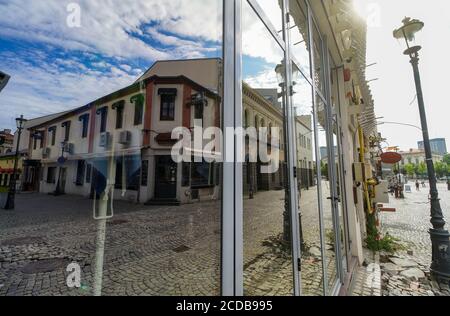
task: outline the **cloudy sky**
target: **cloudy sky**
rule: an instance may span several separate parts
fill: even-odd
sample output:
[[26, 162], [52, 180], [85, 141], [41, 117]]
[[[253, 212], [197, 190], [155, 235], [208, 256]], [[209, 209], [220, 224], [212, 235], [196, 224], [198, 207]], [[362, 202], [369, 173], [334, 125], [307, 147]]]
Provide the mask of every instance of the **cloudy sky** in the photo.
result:
[[[130, 84], [156, 60], [176, 59], [221, 56], [221, 37], [222, 29], [219, 22], [222, 14], [221, 0], [137, 0], [129, 1], [99, 0], [93, 1], [83, 0], [75, 1], [53, 0], [0, 0], [0, 11], [2, 15], [0, 22], [0, 69], [13, 77], [0, 96], [0, 127], [11, 127], [15, 125], [14, 118], [23, 113], [29, 118], [57, 112], [80, 106]], [[71, 2], [79, 4], [79, 8], [71, 6]]]
[[[31, 118], [80, 106], [130, 84], [156, 60], [221, 56], [221, 0], [141, 0], [125, 1], [103, 0], [92, 1], [40, 0], [0, 0], [0, 70], [12, 75], [10, 83], [0, 96], [0, 127], [14, 127], [14, 118], [22, 113]], [[378, 115], [384, 117], [383, 121], [420, 125], [411, 68], [407, 57], [402, 55], [403, 44], [392, 38], [392, 31], [406, 15], [423, 20], [426, 25], [419, 40], [424, 47], [421, 58], [421, 69], [431, 137], [450, 137], [450, 129], [448, 121], [450, 114], [449, 105], [444, 93], [447, 89], [446, 75], [450, 69], [447, 56], [450, 49], [450, 2], [446, 0], [435, 0], [427, 2], [423, 0], [355, 0], [360, 14], [368, 18], [369, 26], [368, 63], [377, 62], [376, 66], [368, 67], [368, 79], [380, 79], [371, 83]], [[280, 51], [247, 5], [244, 9], [244, 77], [252, 86], [277, 87], [274, 68], [282, 58]], [[398, 125], [382, 125], [380, 129], [391, 145], [398, 145], [405, 149], [417, 146], [416, 142], [421, 139], [420, 130]], [[271, 16], [276, 28], [281, 23], [277, 1], [259, 0], [260, 5]], [[73, 2], [80, 5], [80, 27], [76, 27], [77, 8], [69, 5]]]
[[[420, 63], [424, 96], [427, 110], [429, 127], [431, 137], [443, 137], [450, 141], [450, 103], [445, 93], [449, 90], [449, 82], [447, 75], [450, 71], [448, 55], [450, 51], [450, 0], [434, 0], [430, 1], [418, 0], [357, 0], [359, 4], [359, 11], [368, 18], [369, 26], [368, 63], [378, 62], [376, 66], [368, 68], [368, 79], [380, 78], [370, 84], [374, 94], [377, 115], [385, 117], [380, 121], [405, 123], [420, 126], [420, 120], [412, 71], [408, 56], [403, 55], [405, 43], [395, 40], [392, 35], [394, 29], [399, 27], [404, 17], [408, 16], [419, 19], [426, 23], [422, 33], [416, 37], [416, 43], [423, 46]], [[384, 125], [379, 128], [391, 146], [399, 146], [404, 149], [417, 148], [417, 141], [422, 139], [421, 131], [414, 128], [397, 125]]]

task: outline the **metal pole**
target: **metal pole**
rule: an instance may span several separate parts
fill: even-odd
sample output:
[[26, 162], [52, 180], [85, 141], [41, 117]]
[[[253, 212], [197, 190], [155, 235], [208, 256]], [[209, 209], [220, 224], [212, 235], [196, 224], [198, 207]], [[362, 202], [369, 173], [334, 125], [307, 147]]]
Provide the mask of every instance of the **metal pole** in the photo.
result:
[[95, 259], [94, 282], [94, 296], [102, 296], [103, 275], [104, 257], [105, 250], [106, 232], [107, 216], [109, 193], [107, 188], [102, 194], [99, 201], [99, 218], [97, 221], [97, 227], [96, 248]]
[[10, 180], [9, 186], [9, 190], [5, 207], [6, 210], [11, 210], [15, 208], [15, 204], [16, 184], [16, 178], [18, 166], [19, 152], [20, 145], [21, 135], [23, 128], [21, 125], [18, 129], [18, 138], [16, 148], [15, 158], [14, 165], [13, 174]]
[[446, 223], [443, 214], [440, 203], [437, 186], [437, 181], [433, 161], [428, 129], [426, 114], [419, 70], [419, 53], [420, 47], [412, 47], [405, 52], [411, 59], [416, 87], [423, 135], [430, 188], [431, 218], [431, 223], [433, 227], [429, 232], [431, 237], [432, 245], [432, 260], [431, 271], [434, 278], [441, 280], [450, 281], [450, 234], [445, 228]]

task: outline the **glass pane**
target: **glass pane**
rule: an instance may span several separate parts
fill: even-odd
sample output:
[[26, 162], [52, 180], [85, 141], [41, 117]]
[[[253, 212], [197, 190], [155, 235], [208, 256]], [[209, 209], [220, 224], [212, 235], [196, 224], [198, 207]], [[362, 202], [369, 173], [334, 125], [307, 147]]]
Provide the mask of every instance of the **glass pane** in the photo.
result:
[[[285, 150], [283, 131], [285, 123], [283, 108], [285, 104], [283, 65], [284, 53], [250, 7], [245, 4], [243, 14], [243, 41], [244, 53], [243, 64], [244, 78], [243, 97], [245, 125], [249, 126], [245, 139], [244, 190], [244, 294], [250, 296], [272, 295], [281, 296], [293, 295], [293, 271], [291, 245], [291, 221], [286, 203], [288, 198], [286, 188], [287, 184]], [[260, 48], [260, 54], [255, 56], [251, 48], [252, 44]], [[276, 69], [280, 74], [280, 83], [278, 82]]]
[[292, 24], [290, 28], [290, 33], [292, 46], [291, 47], [292, 53], [301, 70], [306, 76], [310, 77], [311, 72], [310, 69], [310, 54], [309, 35], [307, 13], [307, 8], [306, 3], [302, 0], [298, 0], [294, 1], [290, 1], [290, 11]]
[[322, 41], [318, 30], [314, 23], [314, 26], [312, 31], [313, 39], [314, 51], [313, 49], [314, 65], [315, 68], [312, 74], [313, 80], [317, 89], [323, 93], [324, 91], [324, 70], [323, 59], [322, 50], [323, 52]]
[[[338, 80], [338, 70], [333, 70], [331, 74], [332, 99], [332, 104], [333, 122], [332, 126], [333, 132], [333, 141], [336, 148], [336, 185], [339, 203], [336, 203], [338, 209], [339, 221], [341, 256], [342, 267], [346, 270], [348, 265], [347, 258], [350, 247], [348, 243], [349, 239], [349, 233], [347, 227], [348, 223], [345, 210], [346, 206], [346, 199], [345, 195], [346, 185], [344, 181], [343, 166], [341, 126], [337, 123], [342, 121], [340, 116], [339, 91], [339, 85], [341, 84]], [[332, 69], [335, 69], [335, 63], [331, 60], [331, 65]]]
[[335, 246], [336, 242], [334, 224], [334, 218], [332, 204], [332, 194], [331, 181], [333, 177], [330, 173], [329, 163], [334, 163], [336, 160], [330, 157], [331, 146], [327, 138], [326, 123], [326, 105], [322, 99], [318, 96], [316, 96], [316, 103], [318, 114], [318, 127], [319, 131], [321, 176], [323, 213], [324, 215], [325, 258], [328, 288], [329, 292], [332, 289], [337, 279], [337, 271], [336, 258], [335, 254], [336, 250]]
[[307, 296], [319, 296], [323, 295], [323, 282], [321, 234], [320, 215], [318, 197], [321, 193], [317, 177], [316, 158], [316, 146], [320, 146], [321, 139], [315, 139], [313, 109], [313, 96], [312, 87], [302, 75], [297, 72], [294, 75], [294, 80], [297, 84], [293, 87], [295, 92], [292, 98], [296, 113], [295, 135], [296, 135], [297, 159], [299, 198], [299, 218], [302, 255], [302, 270], [301, 275], [302, 283], [302, 295]]
[[263, 11], [268, 18], [271, 23], [275, 28], [276, 31], [279, 32], [280, 37], [282, 37], [282, 9], [281, 4], [282, 2], [278, 0], [256, 0], [256, 1]]
[[[170, 155], [179, 138], [171, 135], [178, 126], [189, 132], [195, 125], [222, 128], [222, 68], [222, 0], [193, 0], [129, 1], [125, 6], [105, 0], [101, 6], [95, 1], [66, 2], [38, 0], [32, 4], [0, 2], [2, 36], [0, 40], [0, 69], [11, 75], [11, 80], [1, 95], [4, 114], [0, 116], [0, 125], [15, 130], [15, 118], [22, 114], [28, 119], [20, 133], [18, 175], [16, 190], [29, 193], [15, 195], [15, 211], [0, 213], [0, 295], [67, 295], [74, 296], [103, 295], [219, 295], [221, 287], [221, 201], [222, 165], [211, 160], [221, 149], [219, 145], [206, 148], [210, 139], [194, 145], [186, 132], [178, 155]], [[0, 203], [6, 202], [8, 181], [0, 189]], [[4, 163], [13, 168], [14, 154]], [[3, 181], [4, 161], [0, 160]], [[171, 100], [162, 107], [162, 99]]]

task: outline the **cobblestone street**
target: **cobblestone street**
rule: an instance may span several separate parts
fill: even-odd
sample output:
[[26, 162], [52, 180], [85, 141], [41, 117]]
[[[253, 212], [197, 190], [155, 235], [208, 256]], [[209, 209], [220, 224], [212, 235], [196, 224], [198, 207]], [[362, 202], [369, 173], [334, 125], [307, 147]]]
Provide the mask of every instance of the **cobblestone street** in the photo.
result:
[[[115, 217], [108, 221], [106, 238], [103, 295], [218, 295], [220, 291], [220, 202], [206, 202], [178, 207], [144, 206], [115, 201]], [[92, 295], [97, 226], [92, 217], [92, 201], [76, 196], [57, 197], [37, 194], [17, 195], [17, 207], [15, 211], [0, 211], [0, 295]], [[293, 295], [292, 256], [279, 243], [283, 229], [284, 191], [279, 191], [259, 192], [254, 200], [245, 200], [244, 229], [245, 234], [244, 249], [245, 291], [247, 295]], [[322, 287], [321, 260], [316, 254], [308, 254], [305, 258], [304, 276], [308, 276], [311, 293], [320, 293]], [[72, 262], [78, 263], [82, 270], [82, 289], [69, 289], [66, 284], [67, 273], [65, 268]], [[306, 225], [305, 232], [307, 236], [319, 236], [317, 225]], [[305, 219], [316, 219], [315, 208], [307, 208], [304, 213]], [[315, 198], [315, 190], [311, 190], [304, 199]]]
[[[206, 202], [175, 207], [144, 206], [115, 201], [115, 217], [108, 221], [106, 237], [103, 289], [103, 295], [220, 295], [220, 202]], [[81, 197], [67, 195], [59, 197], [36, 194], [17, 195], [17, 206], [15, 211], [0, 211], [0, 295], [92, 295], [96, 243], [97, 223], [92, 218], [92, 201]], [[259, 192], [253, 200], [245, 199], [244, 222], [244, 288], [246, 295], [293, 295], [292, 257], [280, 242], [283, 230], [284, 191]], [[302, 195], [304, 232], [309, 251], [303, 255], [303, 295], [322, 295], [323, 282], [317, 207], [313, 206], [317, 192], [312, 188]], [[82, 270], [82, 287], [78, 289], [69, 289], [66, 283], [67, 276], [66, 267], [73, 262], [78, 263]], [[328, 261], [329, 275], [335, 274], [335, 261], [333, 257]]]
[[[428, 231], [431, 227], [430, 220], [430, 207], [428, 199], [429, 191], [429, 187], [426, 188], [421, 188], [419, 192], [414, 190], [410, 193], [405, 193], [405, 199], [395, 199], [392, 196], [390, 206], [396, 208], [396, 213], [382, 213], [381, 217], [383, 230], [384, 234], [388, 234], [400, 240], [405, 247], [405, 249], [393, 255], [381, 253], [381, 261], [383, 285], [383, 295], [388, 296], [413, 295], [425, 295], [429, 296], [440, 295], [450, 295], [449, 287], [441, 284], [441, 288], [436, 282], [431, 281], [429, 269], [431, 262], [431, 241]], [[442, 208], [446, 221], [450, 221], [450, 193], [447, 189], [447, 185], [442, 183], [438, 185]], [[447, 223], [447, 229], [450, 227]]]

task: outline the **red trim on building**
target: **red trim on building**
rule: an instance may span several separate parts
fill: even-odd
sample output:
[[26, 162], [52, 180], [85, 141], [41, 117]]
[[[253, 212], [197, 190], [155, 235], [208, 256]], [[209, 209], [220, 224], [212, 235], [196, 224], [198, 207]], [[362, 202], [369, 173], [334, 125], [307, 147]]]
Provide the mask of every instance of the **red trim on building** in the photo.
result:
[[152, 117], [153, 104], [154, 88], [154, 83], [152, 82], [146, 85], [146, 102], [145, 106], [144, 125], [144, 129], [143, 146], [150, 146], [151, 144], [151, 139]]
[[96, 106], [94, 105], [93, 104], [90, 110], [90, 118], [89, 141], [89, 153], [93, 153], [94, 147], [95, 134], [96, 124]]
[[192, 127], [191, 124], [191, 107], [190, 105], [192, 93], [192, 87], [187, 84], [184, 84], [183, 89], [183, 102], [182, 117], [182, 121], [183, 127], [185, 127], [189, 129]]

